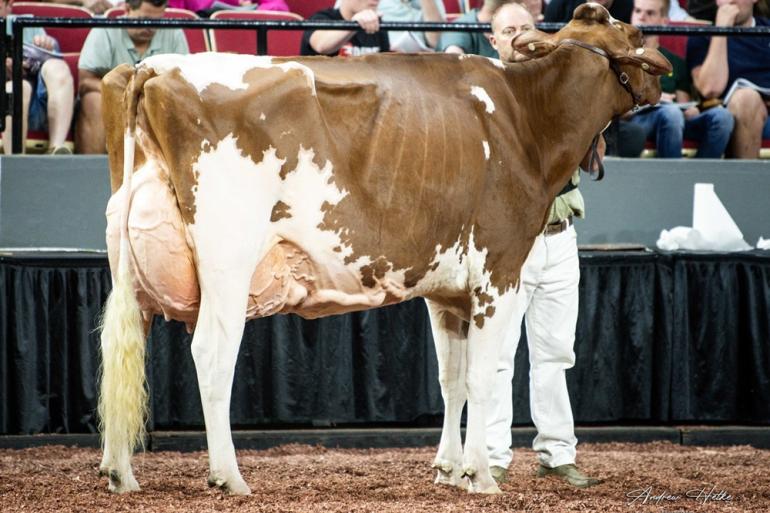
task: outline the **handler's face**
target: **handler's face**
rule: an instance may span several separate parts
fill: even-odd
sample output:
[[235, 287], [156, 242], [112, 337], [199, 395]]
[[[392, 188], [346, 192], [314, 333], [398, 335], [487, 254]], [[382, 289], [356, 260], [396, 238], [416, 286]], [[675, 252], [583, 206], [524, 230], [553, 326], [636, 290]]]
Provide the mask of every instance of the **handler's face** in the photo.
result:
[[512, 45], [512, 40], [523, 31], [533, 29], [535, 24], [532, 15], [524, 8], [518, 4], [506, 4], [498, 10], [492, 21], [492, 27], [493, 33], [490, 39], [490, 43], [497, 51], [502, 61], [509, 62], [514, 62], [526, 59], [524, 55], [515, 51]]

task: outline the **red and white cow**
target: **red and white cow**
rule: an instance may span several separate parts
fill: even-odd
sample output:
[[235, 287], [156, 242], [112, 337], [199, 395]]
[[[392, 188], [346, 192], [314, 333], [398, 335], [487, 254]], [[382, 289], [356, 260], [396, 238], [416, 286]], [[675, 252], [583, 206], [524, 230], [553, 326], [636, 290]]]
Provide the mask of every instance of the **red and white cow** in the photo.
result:
[[[658, 76], [671, 68], [658, 51], [642, 48], [639, 30], [611, 19], [603, 6], [587, 4], [577, 8], [574, 20], [555, 36], [532, 30], [515, 40], [516, 49], [538, 59], [510, 66], [478, 56], [428, 55], [376, 55], [350, 59], [304, 58], [293, 60], [222, 54], [151, 57], [134, 68], [119, 67], [104, 78], [104, 97], [114, 195], [108, 208], [108, 245], [115, 286], [106, 307], [102, 341], [104, 366], [100, 402], [104, 439], [102, 470], [110, 476], [110, 489], [120, 492], [139, 489], [130, 467], [130, 456], [143, 435], [146, 401], [143, 359], [146, 327], [154, 313], [183, 321], [195, 329], [192, 345], [206, 425], [210, 465], [209, 482], [237, 495], [250, 492], [238, 469], [229, 424], [231, 386], [245, 319], [281, 313], [295, 313], [310, 318], [388, 305], [419, 296], [427, 299], [434, 330], [445, 411], [443, 433], [435, 462], [440, 482], [489, 493], [499, 491], [488, 470], [484, 412], [499, 344], [508, 329], [521, 265], [546, 220], [547, 208], [577, 166], [593, 138], [612, 118], [635, 105], [657, 102], [660, 92]], [[463, 450], [460, 434], [460, 412], [468, 401], [467, 439]]]

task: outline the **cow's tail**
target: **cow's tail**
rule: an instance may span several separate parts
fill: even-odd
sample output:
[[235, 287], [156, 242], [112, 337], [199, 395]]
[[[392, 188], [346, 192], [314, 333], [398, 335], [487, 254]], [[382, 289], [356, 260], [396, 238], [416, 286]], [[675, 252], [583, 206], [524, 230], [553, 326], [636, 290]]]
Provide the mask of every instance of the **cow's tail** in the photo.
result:
[[113, 270], [114, 285], [105, 306], [101, 327], [102, 365], [100, 379], [100, 394], [98, 407], [105, 459], [131, 455], [137, 447], [143, 447], [146, 433], [145, 423], [148, 409], [148, 397], [145, 372], [145, 333], [140, 308], [135, 294], [129, 256], [128, 219], [131, 198], [135, 143], [135, 123], [138, 97], [146, 77], [137, 77], [138, 73], [132, 79], [127, 90], [126, 104], [127, 124], [124, 140], [123, 172], [119, 259], [117, 271]]

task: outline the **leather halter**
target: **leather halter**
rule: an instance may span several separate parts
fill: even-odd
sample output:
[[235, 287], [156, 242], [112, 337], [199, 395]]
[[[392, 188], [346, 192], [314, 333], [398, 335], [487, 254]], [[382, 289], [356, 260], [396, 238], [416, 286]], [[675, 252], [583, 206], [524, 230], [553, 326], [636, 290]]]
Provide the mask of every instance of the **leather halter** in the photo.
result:
[[634, 103], [633, 112], [639, 111], [642, 96], [634, 91], [630, 84], [630, 76], [625, 72], [621, 71], [617, 62], [609, 56], [609, 55], [606, 51], [602, 49], [578, 40], [568, 38], [560, 41], [558, 45], [565, 44], [570, 44], [590, 51], [607, 59], [611, 68], [616, 75], [620, 84], [622, 85], [631, 96]]
[[[635, 92], [630, 84], [630, 76], [625, 72], [620, 70], [619, 66], [615, 60], [611, 58], [605, 50], [578, 40], [568, 38], [560, 41], [559, 46], [562, 44], [570, 44], [590, 51], [607, 59], [611, 68], [615, 74], [619, 82], [631, 96], [634, 101], [633, 112], [639, 111], [641, 100], [641, 95]], [[604, 166], [597, 149], [599, 138], [606, 128], [597, 134], [593, 139], [590, 148], [590, 155], [588, 165], [588, 173], [596, 181], [601, 180], [604, 176]], [[593, 169], [595, 162], [599, 166], [595, 175]]]

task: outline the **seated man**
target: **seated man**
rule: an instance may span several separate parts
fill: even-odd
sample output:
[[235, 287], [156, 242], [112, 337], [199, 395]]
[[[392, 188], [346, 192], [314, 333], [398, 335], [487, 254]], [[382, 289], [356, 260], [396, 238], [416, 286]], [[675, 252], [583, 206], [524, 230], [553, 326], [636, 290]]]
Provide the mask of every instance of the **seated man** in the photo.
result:
[[361, 28], [357, 30], [308, 30], [304, 32], [302, 40], [300, 54], [305, 55], [353, 56], [381, 52], [386, 52], [390, 50], [389, 38], [387, 32], [379, 30], [380, 19], [377, 10], [379, 0], [340, 0], [338, 8], [331, 8], [322, 10], [311, 16], [309, 20], [330, 21], [356, 21]]
[[113, 7], [123, 2], [112, 2], [109, 0], [42, 0], [51, 3], [65, 4], [79, 6], [89, 10], [95, 14], [102, 14]]
[[[379, 11], [382, 16], [382, 20], [388, 22], [417, 22], [421, 21], [432, 22], [446, 22], [445, 8], [442, 0], [380, 0]], [[396, 51], [419, 51], [425, 49], [413, 50], [406, 43], [398, 44], [406, 38], [414, 37], [421, 47], [434, 48], [439, 44], [440, 32], [394, 32], [389, 32], [392, 49]]]
[[[490, 44], [488, 39], [490, 35], [479, 32], [444, 32], [441, 36], [437, 50], [450, 53], [465, 54], [475, 54], [487, 57], [497, 57], [498, 53]], [[484, 0], [483, 6], [479, 9], [473, 9], [455, 19], [455, 22], [462, 23], [490, 23], [493, 15], [502, 5], [514, 2], [511, 0]]]
[[[737, 79], [742, 78], [762, 88], [770, 88], [770, 36], [740, 37], [693, 37], [688, 38], [687, 53], [687, 64], [691, 71], [694, 84], [704, 99], [723, 98]], [[768, 104], [770, 96], [764, 95], [752, 87], [743, 87], [735, 91], [728, 101], [727, 107], [736, 120], [729, 153], [736, 158], [759, 158], [762, 139], [770, 139], [770, 121], [768, 115]], [[717, 0], [716, 26], [734, 27], [770, 27], [770, 19], [752, 16], [756, 0]]]
[[[672, 63], [673, 71], [671, 75], [661, 77], [662, 96], [660, 105], [645, 109], [632, 116], [630, 121], [641, 125], [645, 130], [646, 137], [655, 139], [657, 150], [657, 156], [663, 158], [681, 158], [683, 138], [698, 141], [697, 158], [721, 158], [727, 146], [734, 124], [733, 117], [723, 106], [717, 106], [701, 112], [695, 105], [683, 111], [676, 103], [689, 102], [692, 85], [684, 61], [664, 48], [659, 48], [658, 36], [644, 36], [644, 46], [657, 49]], [[664, 25], [668, 23], [669, 0], [635, 0], [632, 21], [633, 25]]]
[[[92, 29], [85, 42], [79, 61], [79, 82], [80, 106], [76, 129], [76, 149], [78, 153], [105, 153], [105, 137], [102, 119], [101, 98], [101, 78], [115, 67], [123, 63], [136, 64], [145, 58], [156, 54], [171, 53], [189, 54], [186, 38], [181, 29], [158, 29], [141, 27], [124, 29], [119, 28], [99, 29]], [[126, 17], [141, 18], [162, 18], [166, 7], [166, 0], [129, 0], [126, 4]]]
[[[74, 103], [74, 83], [69, 68], [63, 59], [48, 56], [44, 51], [37, 55], [28, 55], [24, 62], [24, 75], [22, 97], [23, 126], [22, 130], [23, 138], [26, 139], [27, 130], [48, 131], [49, 139], [48, 152], [58, 154], [72, 152], [64, 144], [72, 122]], [[26, 28], [23, 33], [23, 44], [49, 51], [57, 51], [58, 43], [41, 28]], [[3, 145], [5, 154], [10, 154], [12, 149], [12, 118], [8, 116], [3, 134]], [[0, 0], [0, 17], [10, 17], [13, 0]], [[11, 59], [6, 59], [7, 77], [11, 77]], [[6, 83], [6, 91], [12, 91], [12, 84], [10, 80]], [[25, 142], [21, 142], [24, 149]]]

